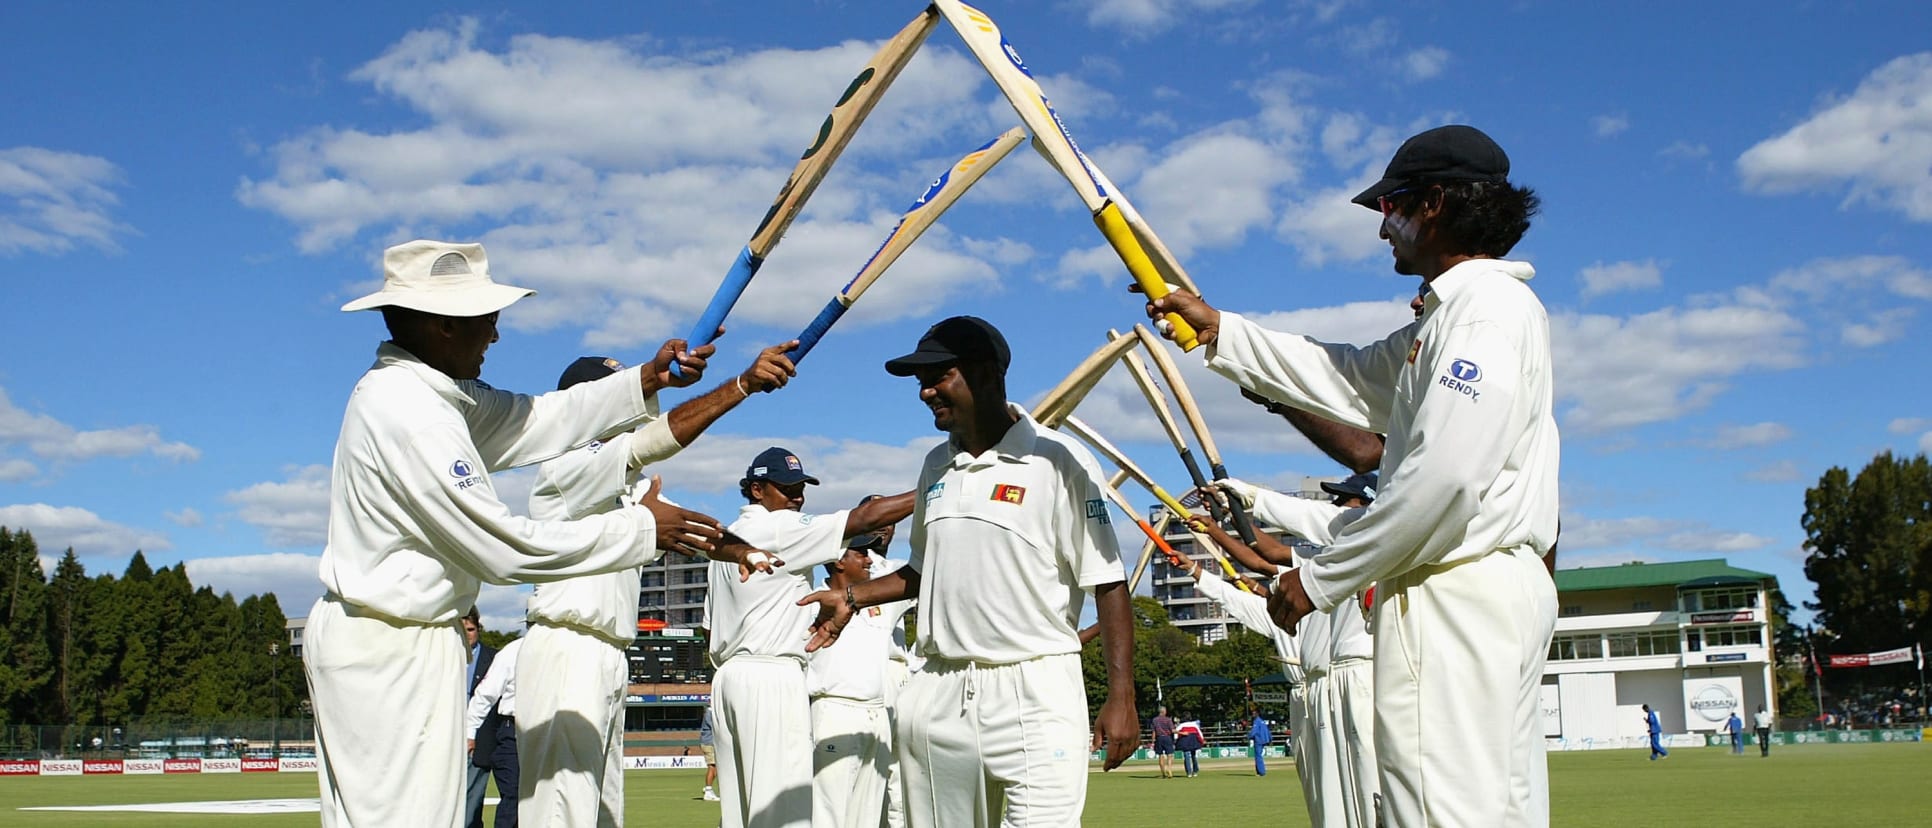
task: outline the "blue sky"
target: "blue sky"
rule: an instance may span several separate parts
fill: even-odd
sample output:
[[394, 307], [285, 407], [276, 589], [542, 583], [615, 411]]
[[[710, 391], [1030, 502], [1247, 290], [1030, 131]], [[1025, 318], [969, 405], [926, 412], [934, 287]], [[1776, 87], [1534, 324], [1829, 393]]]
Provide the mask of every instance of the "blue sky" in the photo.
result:
[[[541, 291], [507, 313], [484, 377], [500, 387], [541, 391], [580, 353], [634, 360], [688, 327], [848, 78], [921, 7], [903, 2], [581, 3], [568, 8], [372, 4], [28, 4], [11, 4], [0, 41], [0, 237], [0, 524], [31, 529], [51, 556], [71, 544], [92, 570], [119, 570], [136, 547], [225, 590], [275, 590], [298, 616], [316, 594], [330, 454], [345, 397], [382, 336], [379, 317], [335, 309], [375, 284], [382, 247], [416, 237], [484, 241], [499, 279]], [[1920, 384], [1932, 291], [1932, 10], [1921, 3], [1635, 4], [1612, 12], [1548, 2], [1467, 4], [1205, 0], [986, 2], [1084, 147], [1138, 205], [1216, 304], [1324, 338], [1367, 343], [1404, 322], [1413, 280], [1393, 274], [1372, 213], [1346, 203], [1408, 134], [1445, 122], [1475, 123], [1496, 137], [1546, 208], [1519, 249], [1552, 316], [1561, 415], [1565, 565], [1719, 556], [1776, 574], [1795, 600], [1810, 595], [1801, 567], [1803, 491], [1828, 467], [1932, 449], [1932, 400]], [[970, 192], [815, 351], [790, 389], [744, 406], [663, 471], [675, 496], [729, 519], [742, 466], [766, 444], [790, 445], [826, 483], [810, 506], [827, 509], [908, 485], [935, 434], [912, 385], [880, 370], [937, 317], [972, 312], [1000, 324], [1014, 345], [1013, 395], [1036, 399], [1112, 328], [1141, 319], [1123, 274], [1068, 189], [1035, 154], [1020, 150]], [[871, 251], [928, 178], [1017, 119], [943, 23], [880, 105], [741, 302], [713, 370], [724, 381], [761, 346], [791, 338]], [[1235, 475], [1283, 486], [1340, 471], [1189, 358], [1182, 358]], [[1176, 490], [1186, 481], [1130, 383], [1112, 376], [1080, 412]], [[484, 605], [500, 626], [518, 614], [516, 593], [492, 590]], [[498, 486], [519, 502], [529, 477], [511, 473]]]

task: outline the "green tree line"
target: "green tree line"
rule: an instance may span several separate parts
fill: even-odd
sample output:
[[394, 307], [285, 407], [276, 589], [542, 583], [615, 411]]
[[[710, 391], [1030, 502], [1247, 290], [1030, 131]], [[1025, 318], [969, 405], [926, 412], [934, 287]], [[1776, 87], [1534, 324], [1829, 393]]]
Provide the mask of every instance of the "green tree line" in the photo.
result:
[[137, 550], [122, 575], [88, 574], [71, 548], [60, 558], [50, 579], [44, 569], [32, 534], [0, 527], [0, 726], [24, 724], [120, 725], [136, 719], [214, 720], [301, 716], [308, 695], [300, 661], [287, 646], [284, 614], [273, 594], [237, 598], [192, 583], [183, 564], [155, 570]]
[[[1142, 720], [1155, 715], [1161, 693], [1156, 681], [1167, 682], [1186, 675], [1208, 675], [1240, 680], [1252, 680], [1282, 675], [1282, 668], [1269, 637], [1231, 624], [1228, 638], [1203, 646], [1196, 636], [1173, 625], [1166, 609], [1153, 597], [1137, 596], [1132, 599], [1135, 627], [1134, 661], [1136, 698]], [[1235, 722], [1248, 716], [1247, 690], [1242, 687], [1172, 688], [1165, 691], [1166, 706], [1175, 714], [1185, 713], [1209, 723]], [[1083, 672], [1089, 702], [1096, 707], [1109, 695], [1101, 639], [1095, 638], [1082, 652]], [[1286, 704], [1264, 704], [1261, 708], [1269, 718], [1284, 722], [1288, 713]], [[1264, 688], [1276, 692], [1286, 692], [1285, 684]]]
[[[1932, 465], [1924, 454], [1904, 458], [1883, 451], [1855, 475], [1840, 466], [1829, 469], [1805, 494], [1805, 573], [1816, 586], [1816, 599], [1805, 605], [1816, 613], [1805, 645], [1823, 659], [1832, 654], [1859, 654], [1925, 644], [1932, 626]], [[1835, 694], [1852, 694], [1868, 688], [1906, 688], [1918, 682], [1914, 663], [1824, 671], [1827, 705]]]

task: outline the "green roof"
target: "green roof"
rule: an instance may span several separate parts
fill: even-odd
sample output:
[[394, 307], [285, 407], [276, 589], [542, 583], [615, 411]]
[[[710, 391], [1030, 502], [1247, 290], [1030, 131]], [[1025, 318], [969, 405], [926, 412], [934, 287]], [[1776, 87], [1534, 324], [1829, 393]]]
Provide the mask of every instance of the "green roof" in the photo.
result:
[[1730, 566], [1723, 558], [1689, 561], [1657, 563], [1635, 563], [1620, 565], [1556, 570], [1555, 581], [1559, 592], [1589, 591], [1664, 586], [1680, 586], [1699, 580], [1714, 584], [1729, 581], [1758, 582], [1768, 580], [1775, 581], [1774, 575]]

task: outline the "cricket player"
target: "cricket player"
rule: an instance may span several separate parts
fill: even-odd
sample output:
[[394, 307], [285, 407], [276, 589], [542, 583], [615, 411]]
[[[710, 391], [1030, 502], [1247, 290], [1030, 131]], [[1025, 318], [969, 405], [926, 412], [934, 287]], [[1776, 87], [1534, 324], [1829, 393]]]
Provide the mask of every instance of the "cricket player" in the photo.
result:
[[[477, 598], [480, 583], [538, 582], [636, 567], [665, 548], [696, 554], [716, 552], [721, 531], [711, 518], [656, 500], [575, 521], [540, 521], [515, 516], [497, 497], [489, 472], [548, 459], [596, 439], [635, 427], [657, 416], [656, 391], [701, 377], [710, 346], [687, 352], [679, 339], [664, 343], [650, 364], [566, 391], [534, 397], [499, 391], [478, 380], [486, 351], [497, 338], [497, 313], [531, 291], [494, 282], [481, 245], [414, 240], [385, 250], [383, 289], [342, 306], [347, 311], [380, 308], [390, 336], [350, 396], [334, 456], [327, 543], [319, 567], [325, 592], [310, 612], [304, 659], [316, 721], [323, 826], [458, 826], [462, 818], [465, 645], [457, 620]], [[669, 374], [674, 359], [685, 369], [681, 379]]]
[[[807, 672], [814, 749], [813, 794], [813, 825], [834, 828], [877, 828], [884, 817], [886, 787], [893, 748], [886, 686], [896, 617], [887, 617], [884, 607], [873, 606], [858, 614], [836, 642], [811, 654]], [[839, 591], [871, 579], [870, 553], [849, 543], [844, 555], [828, 565], [824, 589]]]
[[[1122, 763], [1139, 744], [1132, 671], [1133, 619], [1116, 541], [1097, 481], [1105, 479], [1091, 455], [1069, 438], [1042, 427], [1006, 398], [1005, 379], [1011, 353], [1001, 333], [982, 319], [961, 316], [939, 321], [922, 336], [915, 351], [885, 363], [889, 374], [918, 378], [921, 399], [949, 439], [929, 452], [918, 482], [919, 501], [911, 528], [911, 557], [903, 568], [856, 586], [816, 593], [803, 602], [818, 607], [812, 648], [827, 646], [865, 608], [918, 595], [920, 615], [918, 650], [926, 661], [905, 686], [896, 741], [907, 789], [907, 823], [912, 826], [1066, 826], [1079, 824], [1084, 804], [1089, 750], [1105, 743], [1107, 769]], [[1086, 591], [1095, 593], [1110, 692], [1093, 724], [1091, 743], [1077, 627]]]
[[[625, 696], [630, 681], [627, 650], [635, 636], [641, 578], [640, 567], [541, 585], [530, 600], [517, 677], [519, 699], [516, 726], [522, 769], [520, 821], [529, 826], [622, 826], [623, 818], [622, 746]], [[584, 447], [540, 465], [530, 500], [530, 514], [537, 519], [561, 520], [611, 512], [643, 495], [652, 481], [639, 479], [645, 466], [676, 454], [751, 394], [782, 388], [795, 372], [785, 354], [795, 341], [766, 348], [744, 373], [637, 429]], [[563, 390], [622, 371], [624, 366], [612, 358], [586, 356], [568, 365], [557, 386]]]
[[772, 554], [785, 565], [773, 573], [740, 581], [736, 571], [722, 565], [711, 567], [706, 607], [711, 632], [709, 657], [716, 668], [713, 681], [714, 739], [718, 759], [723, 828], [802, 828], [811, 825], [814, 748], [805, 672], [807, 633], [814, 613], [798, 603], [812, 591], [812, 571], [845, 555], [844, 540], [905, 519], [913, 510], [912, 492], [877, 499], [848, 510], [819, 515], [802, 513], [806, 486], [820, 482], [805, 472], [797, 455], [781, 447], [770, 447], [756, 456], [739, 484], [747, 502], [728, 532]]
[[1265, 397], [1386, 436], [1380, 497], [1324, 550], [1278, 582], [1270, 605], [1280, 623], [1291, 626], [1312, 612], [1328, 611], [1375, 582], [1375, 728], [1386, 820], [1397, 825], [1543, 826], [1549, 824], [1547, 770], [1539, 719], [1539, 686], [1556, 614], [1555, 589], [1541, 559], [1557, 539], [1559, 440], [1554, 418], [1548, 314], [1526, 283], [1535, 273], [1529, 264], [1501, 259], [1520, 240], [1539, 204], [1533, 192], [1508, 181], [1508, 156], [1487, 134], [1459, 124], [1424, 131], [1399, 147], [1382, 179], [1352, 200], [1382, 214], [1381, 236], [1390, 242], [1395, 270], [1428, 282], [1423, 318], [1362, 349], [1269, 330], [1181, 291], [1148, 303], [1150, 315], [1177, 314], [1196, 329], [1210, 369]]
[[[1296, 628], [1305, 680], [1304, 695], [1309, 739], [1296, 738], [1298, 770], [1305, 741], [1310, 769], [1303, 782], [1312, 774], [1322, 802], [1308, 801], [1314, 826], [1377, 826], [1379, 783], [1373, 736], [1373, 644], [1360, 600], [1349, 600], [1326, 612], [1311, 614]], [[1220, 488], [1243, 501], [1257, 520], [1308, 541], [1318, 552], [1347, 524], [1360, 517], [1376, 495], [1376, 474], [1356, 474], [1339, 483], [1322, 482], [1321, 488], [1332, 497], [1329, 503], [1287, 495], [1231, 478], [1215, 481]], [[1250, 550], [1215, 525], [1196, 516], [1189, 522], [1248, 566], [1293, 561], [1287, 556], [1310, 554], [1306, 546], [1289, 551], [1265, 536], [1256, 539], [1263, 549]]]
[[[896, 733], [899, 714], [899, 698], [910, 675], [922, 662], [907, 638], [905, 618], [917, 605], [916, 598], [877, 605], [891, 631], [891, 643], [886, 669], [885, 700], [889, 722], [888, 733]], [[884, 527], [876, 532], [848, 540], [848, 547], [867, 549], [871, 559], [870, 577], [880, 577], [905, 565], [904, 559], [891, 559], [886, 556], [896, 533], [896, 524]], [[887, 764], [884, 828], [905, 828], [903, 770], [894, 750], [888, 750], [883, 757]], [[874, 494], [862, 499], [861, 503], [883, 496]]]

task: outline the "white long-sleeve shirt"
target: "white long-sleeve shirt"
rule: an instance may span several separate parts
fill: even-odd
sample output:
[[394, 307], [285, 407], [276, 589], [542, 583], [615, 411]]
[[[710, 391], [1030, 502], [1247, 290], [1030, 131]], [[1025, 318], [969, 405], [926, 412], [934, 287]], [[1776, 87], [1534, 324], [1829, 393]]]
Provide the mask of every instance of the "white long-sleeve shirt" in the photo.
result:
[[[1297, 497], [1265, 489], [1256, 488], [1253, 515], [1258, 521], [1277, 527], [1320, 547], [1330, 544], [1343, 528], [1364, 515], [1366, 507], [1343, 508], [1326, 501]], [[1310, 615], [1302, 624], [1317, 623], [1321, 629], [1320, 637], [1312, 635], [1310, 629], [1298, 628], [1304, 641], [1303, 665], [1305, 669], [1325, 671], [1330, 663], [1353, 658], [1367, 659], [1373, 657], [1373, 642], [1360, 602], [1351, 598], [1338, 602], [1330, 611]], [[1310, 662], [1310, 644], [1320, 653]]]
[[[1306, 664], [1301, 654], [1301, 643], [1312, 633], [1320, 636], [1320, 631], [1303, 622], [1301, 636], [1290, 634], [1275, 624], [1267, 609], [1265, 597], [1245, 592], [1203, 568], [1196, 578], [1196, 589], [1204, 596], [1220, 604], [1227, 614], [1252, 631], [1269, 637], [1281, 661], [1283, 673], [1295, 684], [1303, 683]], [[1301, 661], [1302, 665], [1291, 664], [1288, 660]]]
[[473, 738], [493, 706], [501, 716], [513, 717], [517, 714], [515, 684], [516, 666], [523, 639], [519, 638], [505, 645], [497, 654], [490, 667], [470, 698], [465, 714], [465, 738]]
[[768, 551], [785, 565], [769, 573], [757, 573], [741, 583], [737, 565], [714, 561], [710, 566], [705, 612], [711, 633], [709, 653], [713, 665], [721, 666], [737, 655], [796, 658], [803, 665], [809, 628], [817, 616], [817, 607], [799, 607], [796, 602], [812, 592], [812, 571], [842, 556], [849, 509], [817, 516], [790, 509], [771, 511], [759, 504], [747, 504], [727, 530], [755, 548]]
[[539, 582], [636, 566], [656, 556], [654, 520], [647, 509], [627, 508], [570, 522], [532, 520], [514, 515], [498, 498], [487, 472], [541, 461], [657, 416], [656, 399], [640, 393], [638, 369], [535, 397], [500, 391], [476, 381], [456, 382], [390, 342], [380, 345], [375, 365], [360, 379], [349, 399], [336, 449], [331, 484], [328, 538], [319, 572], [328, 593], [349, 604], [402, 621], [428, 624], [451, 623], [475, 601], [481, 583]]
[[[648, 480], [638, 480], [641, 468], [631, 468], [633, 443], [647, 438], [637, 432], [625, 432], [605, 441], [594, 442], [541, 465], [528, 503], [532, 517], [541, 520], [565, 520], [615, 511], [643, 496], [650, 486]], [[590, 632], [618, 647], [627, 647], [636, 635], [642, 566], [598, 574], [575, 577], [539, 586], [530, 600], [526, 617], [535, 622], [550, 622]], [[657, 418], [644, 428], [669, 427], [665, 418]]]
[[1540, 556], [1548, 550], [1556, 535], [1559, 446], [1554, 414], [1547, 312], [1525, 283], [1535, 273], [1528, 263], [1476, 258], [1457, 265], [1432, 280], [1422, 319], [1367, 347], [1323, 343], [1304, 336], [1266, 331], [1233, 313], [1222, 313], [1218, 340], [1206, 350], [1207, 367], [1262, 395], [1359, 428], [1386, 434], [1379, 498], [1325, 550], [1299, 569], [1303, 585], [1316, 608], [1331, 609], [1374, 581], [1422, 567], [1467, 562], [1499, 550], [1527, 546]]

